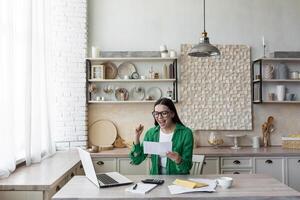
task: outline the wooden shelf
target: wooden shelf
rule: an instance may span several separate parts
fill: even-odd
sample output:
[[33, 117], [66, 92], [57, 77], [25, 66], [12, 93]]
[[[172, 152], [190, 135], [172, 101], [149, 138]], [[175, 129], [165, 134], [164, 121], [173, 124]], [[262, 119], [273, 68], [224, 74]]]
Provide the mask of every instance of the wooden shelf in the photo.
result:
[[[298, 79], [264, 79], [264, 77], [262, 77], [263, 72], [263, 68], [265, 64], [270, 63], [276, 64], [276, 62], [280, 63], [281, 62], [285, 62], [285, 63], [294, 67], [299, 67], [300, 59], [300, 58], [261, 58], [254, 60], [251, 65], [252, 69], [252, 79], [253, 77], [252, 84], [252, 100], [253, 104], [262, 104], [266, 103], [271, 104], [299, 104], [300, 100], [296, 101], [272, 101], [255, 99], [255, 97], [260, 96], [261, 96], [266, 99], [268, 99], [267, 97], [267, 93], [275, 90], [276, 86], [276, 85], [280, 84], [285, 85], [287, 89], [290, 89], [288, 93], [295, 93], [297, 97], [299, 93], [298, 85], [300, 82], [300, 78]], [[257, 84], [259, 84], [259, 87], [257, 87]]]
[[300, 58], [259, 58], [261, 59], [257, 59], [252, 62], [256, 62], [260, 60], [265, 61], [300, 61]]
[[[144, 100], [140, 100], [140, 98], [133, 98], [131, 92], [132, 88], [138, 84], [142, 85], [145, 90], [151, 88], [155, 86], [161, 90], [161, 94], [167, 96], [172, 95], [172, 98], [176, 99], [175, 103], [177, 102], [178, 96], [178, 81], [177, 77], [178, 73], [177, 68], [177, 61], [178, 57], [170, 57], [164, 58], [160, 57], [160, 52], [152, 51], [142, 51], [138, 52], [134, 51], [126, 52], [119, 51], [115, 52], [102, 52], [103, 57], [95, 58], [86, 58], [86, 75], [87, 87], [89, 87], [92, 83], [96, 85], [101, 88], [108, 84], [113, 84], [112, 88], [113, 87], [122, 85], [129, 93], [129, 101], [118, 101], [110, 98], [106, 98], [106, 94], [101, 95], [101, 91], [96, 91], [98, 97], [102, 96], [106, 101], [96, 101], [92, 95], [86, 87], [86, 94], [87, 100], [85, 101], [89, 104], [120, 104], [143, 103], [152, 103], [156, 102], [155, 100], [151, 101]], [[92, 75], [92, 66], [99, 63], [112, 62], [116, 64], [128, 61], [133, 62], [135, 66], [137, 71], [142, 75], [148, 75], [150, 67], [156, 73], [163, 74], [164, 70], [170, 74], [170, 76], [160, 76], [160, 79], [122, 79], [118, 77], [114, 79], [94, 79]], [[163, 79], [163, 77], [173, 77], [171, 78]], [[164, 67], [165, 65], [170, 67], [168, 68]], [[152, 95], [150, 91], [150, 95]]]
[[[140, 103], [154, 103], [157, 101], [155, 100], [146, 100], [144, 101], [88, 101], [88, 103], [93, 104], [125, 104]], [[177, 101], [173, 100], [174, 103]]]
[[267, 103], [282, 104], [299, 104], [300, 102], [300, 101], [263, 101], [263, 103]]
[[263, 82], [298, 82], [299, 84], [300, 80], [300, 79], [264, 79]]
[[89, 82], [174, 82], [177, 80], [175, 79], [88, 79]]
[[86, 58], [87, 60], [94, 61], [129, 61], [133, 60], [148, 61], [172, 61], [178, 59], [178, 57], [171, 58], [169, 57], [165, 58], [159, 57], [102, 57], [98, 58]]

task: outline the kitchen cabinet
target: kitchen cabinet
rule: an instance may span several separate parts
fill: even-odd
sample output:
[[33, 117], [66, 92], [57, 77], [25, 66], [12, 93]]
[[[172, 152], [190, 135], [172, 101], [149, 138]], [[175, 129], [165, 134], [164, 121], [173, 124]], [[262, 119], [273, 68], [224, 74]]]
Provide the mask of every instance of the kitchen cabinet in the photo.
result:
[[117, 171], [117, 158], [93, 158], [92, 160], [96, 173], [102, 173], [114, 171]]
[[118, 161], [118, 170], [121, 174], [132, 175], [147, 175], [151, 172], [149, 172], [150, 166], [150, 159], [148, 159], [144, 161], [140, 164], [139, 165], [135, 165], [131, 164], [131, 160], [128, 158], [119, 158]]
[[255, 167], [254, 169], [255, 173], [266, 174], [268, 174], [282, 182], [285, 182], [284, 163], [284, 158], [280, 157], [256, 157], [255, 160]]
[[219, 171], [219, 157], [205, 157], [205, 159], [203, 163], [203, 167], [202, 174], [217, 174], [221, 173]]
[[[300, 58], [262, 58], [256, 60], [252, 62], [252, 103], [282, 103], [291, 104], [300, 103], [300, 86], [299, 88], [300, 80]], [[277, 86], [282, 85], [284, 89], [283, 95], [283, 99], [281, 101]]]
[[[86, 83], [87, 98], [87, 103], [148, 103], [152, 103], [162, 97], [167, 97], [176, 102], [178, 101], [177, 76], [177, 58], [145, 57], [105, 57], [101, 58], [86, 58], [87, 84]], [[146, 51], [143, 55], [147, 55]]]
[[[43, 200], [43, 191], [1, 191], [0, 194], [0, 199], [7, 200], [39, 200]], [[46, 198], [45, 200], [47, 200]]]
[[[273, 156], [248, 156], [206, 156], [203, 163], [203, 167], [202, 174], [206, 175], [211, 174], [251, 174], [255, 173], [262, 174], [268, 174], [282, 182], [299, 191], [300, 191], [300, 157], [290, 156], [275, 157]], [[114, 169], [122, 174], [127, 175], [149, 175], [150, 163], [151, 165], [150, 159], [148, 159], [139, 165], [130, 165], [130, 158], [122, 156], [118, 157], [92, 157], [94, 164], [97, 173], [108, 171], [106, 170], [111, 167], [111, 172]], [[107, 164], [108, 167], [106, 168], [96, 166], [98, 161], [101, 161]]]
[[147, 159], [140, 164], [138, 165], [132, 165], [130, 162], [130, 158], [112, 158], [92, 157], [93, 163], [96, 173], [102, 173], [114, 171], [117, 171], [125, 175], [145, 175], [149, 174], [150, 164], [150, 160]]
[[300, 191], [300, 157], [288, 157], [287, 160], [287, 171], [286, 169], [287, 184], [294, 189], [298, 191]]
[[38, 190], [18, 191], [0, 191], [0, 199], [11, 200], [18, 200], [22, 199], [27, 200], [51, 200], [52, 196], [62, 188], [73, 176], [78, 175], [82, 175], [77, 173], [77, 172], [81, 173], [83, 172], [83, 168], [82, 167], [81, 162], [79, 162], [73, 167], [65, 174], [55, 182], [58, 182], [56, 183], [49, 188], [44, 187], [44, 190]]

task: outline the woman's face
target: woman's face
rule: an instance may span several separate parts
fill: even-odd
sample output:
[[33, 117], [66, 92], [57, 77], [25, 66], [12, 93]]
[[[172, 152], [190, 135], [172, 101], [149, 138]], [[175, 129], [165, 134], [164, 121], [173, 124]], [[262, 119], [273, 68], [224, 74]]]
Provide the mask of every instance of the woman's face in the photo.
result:
[[172, 118], [173, 118], [175, 114], [166, 106], [164, 105], [159, 105], [161, 104], [157, 105], [156, 105], [154, 109], [153, 116], [158, 123], [161, 128], [166, 128], [171, 127], [171, 126], [173, 123]]

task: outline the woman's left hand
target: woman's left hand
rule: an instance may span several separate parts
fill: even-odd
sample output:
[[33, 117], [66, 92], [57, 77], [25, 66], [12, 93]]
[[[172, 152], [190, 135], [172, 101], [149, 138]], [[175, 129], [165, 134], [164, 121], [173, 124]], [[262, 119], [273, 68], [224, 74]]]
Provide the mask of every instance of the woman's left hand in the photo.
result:
[[166, 155], [169, 159], [173, 160], [176, 164], [179, 164], [181, 161], [182, 160], [180, 155], [176, 152], [167, 152]]

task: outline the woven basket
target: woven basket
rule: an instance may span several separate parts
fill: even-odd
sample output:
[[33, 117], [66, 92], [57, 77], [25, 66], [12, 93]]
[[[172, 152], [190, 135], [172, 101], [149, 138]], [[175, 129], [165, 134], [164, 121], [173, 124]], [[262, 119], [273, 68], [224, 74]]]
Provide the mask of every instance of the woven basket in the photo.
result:
[[282, 137], [282, 147], [285, 148], [296, 149], [300, 149], [300, 138], [284, 137]]

